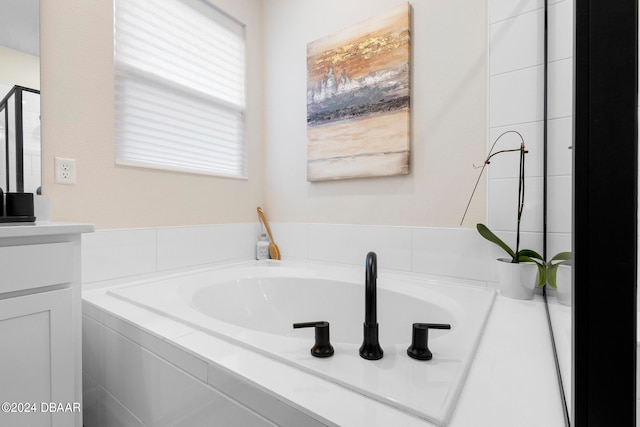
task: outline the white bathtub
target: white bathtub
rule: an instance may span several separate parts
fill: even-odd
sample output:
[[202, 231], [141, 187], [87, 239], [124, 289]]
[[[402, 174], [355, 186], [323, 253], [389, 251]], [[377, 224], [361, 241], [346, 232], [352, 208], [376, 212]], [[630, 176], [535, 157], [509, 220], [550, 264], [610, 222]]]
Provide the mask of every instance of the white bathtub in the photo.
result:
[[[296, 268], [285, 262], [250, 262], [222, 268], [212, 268], [150, 280], [140, 281], [107, 292], [111, 295], [180, 321], [213, 335], [326, 379], [439, 425], [448, 423], [463, 385], [495, 296], [495, 291], [484, 288], [440, 284], [379, 272], [378, 283], [378, 320], [380, 327], [380, 343], [384, 350], [384, 359], [369, 362], [359, 357], [364, 315], [364, 267], [360, 270], [348, 268]], [[418, 361], [408, 357], [406, 351], [410, 341], [413, 322], [450, 323], [452, 329], [430, 331], [429, 345], [434, 355], [432, 361]], [[314, 341], [313, 329], [292, 329], [293, 322], [329, 320], [331, 341], [336, 353], [333, 357], [324, 359], [312, 357], [309, 351]]]

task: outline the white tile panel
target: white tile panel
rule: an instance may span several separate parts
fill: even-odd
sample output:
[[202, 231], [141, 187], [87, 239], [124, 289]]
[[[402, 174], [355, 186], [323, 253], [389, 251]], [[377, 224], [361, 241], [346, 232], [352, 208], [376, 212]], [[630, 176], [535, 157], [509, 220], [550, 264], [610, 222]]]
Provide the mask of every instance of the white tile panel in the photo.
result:
[[547, 227], [549, 232], [566, 233], [570, 233], [572, 229], [572, 180], [571, 176], [558, 176], [548, 178], [548, 210]]
[[489, 23], [493, 23], [529, 12], [533, 10], [544, 8], [544, 0], [521, 0], [517, 1], [513, 0], [489, 0], [488, 3]]
[[490, 26], [490, 75], [492, 76], [542, 64], [544, 60], [544, 9], [539, 9], [495, 23]]
[[179, 369], [108, 328], [100, 327], [104, 338], [104, 389], [126, 408], [127, 412], [134, 414], [145, 425], [214, 425], [239, 425], [272, 426], [269, 422]]
[[[95, 294], [90, 296], [85, 295], [83, 301], [83, 314], [89, 316], [124, 336], [141, 345], [150, 348], [152, 344], [146, 341], [150, 336], [155, 335], [157, 339], [170, 340], [191, 333], [194, 329], [182, 323], [176, 322], [170, 319], [158, 316], [151, 312], [132, 309], [132, 306], [128, 303], [105, 294]], [[141, 334], [141, 329], [131, 325], [136, 324], [149, 333]], [[139, 331], [134, 333], [134, 328]]]
[[96, 381], [87, 374], [83, 372], [82, 392], [83, 394], [82, 407], [83, 427], [100, 427], [99, 410], [101, 390]]
[[103, 356], [103, 370], [102, 384], [106, 391], [144, 421], [148, 421], [150, 417], [150, 409], [147, 404], [149, 396], [139, 390], [145, 383], [145, 367], [142, 358], [142, 348], [111, 330], [100, 325], [99, 330]]
[[[517, 227], [518, 189], [518, 178], [504, 179], [490, 180], [489, 203], [489, 228], [495, 231], [516, 231]], [[521, 231], [530, 231], [541, 232], [543, 227], [543, 178], [527, 178], [525, 181], [525, 195], [524, 208], [521, 220]]]
[[378, 267], [397, 270], [411, 271], [411, 229], [407, 227], [396, 227], [374, 226], [315, 224], [309, 224], [309, 259], [365, 266], [366, 253], [373, 251], [377, 253]]
[[188, 227], [163, 228], [158, 230], [157, 256], [158, 260], [158, 271], [161, 271], [228, 260], [254, 258], [257, 229], [255, 223], [240, 223], [238, 224], [222, 224]]
[[99, 382], [102, 378], [101, 371], [102, 356], [99, 339], [100, 335], [99, 324], [91, 318], [83, 314], [82, 319], [82, 352], [83, 356], [82, 361], [82, 371], [87, 374], [95, 380]]
[[182, 349], [177, 347], [176, 344], [161, 340], [155, 348], [150, 349], [153, 353], [179, 367], [184, 371], [206, 384], [207, 378], [207, 371], [208, 365], [205, 361]]
[[107, 230], [88, 233], [82, 235], [82, 281], [86, 283], [142, 274], [156, 271], [156, 231], [152, 229], [131, 229], [127, 230]]
[[308, 239], [308, 229], [309, 225], [305, 223], [272, 223], [270, 226], [274, 239], [280, 250], [283, 260], [290, 257], [297, 258], [308, 258], [308, 248], [309, 244]]
[[499, 75], [490, 78], [490, 127], [495, 127], [539, 121], [543, 119], [543, 68], [541, 65], [533, 67]]
[[[522, 136], [525, 142], [525, 147], [528, 152], [525, 157], [525, 176], [530, 177], [539, 177], [543, 176], [543, 160], [544, 156], [543, 141], [543, 121], [530, 123], [513, 125], [490, 129], [489, 142], [489, 148], [500, 135], [504, 132], [512, 130], [519, 132]], [[490, 163], [487, 167], [486, 171], [491, 179], [510, 178], [517, 178], [519, 175], [519, 152], [513, 152], [511, 153], [502, 153], [492, 158]], [[493, 151], [495, 152], [506, 149], [518, 148], [520, 144], [520, 138], [515, 134], [506, 134], [497, 143]]]
[[549, 176], [568, 175], [572, 175], [572, 149], [568, 148], [573, 145], [573, 137], [572, 132], [573, 120], [571, 116], [566, 118], [548, 120], [548, 172]]
[[[164, 334], [155, 334], [143, 329], [127, 320], [122, 320], [117, 316], [107, 315], [105, 318], [105, 325], [132, 341], [175, 365], [205, 383], [207, 379], [207, 363], [187, 352], [181, 350], [166, 341], [162, 338], [168, 336]], [[150, 314], [144, 317], [138, 316], [132, 316], [142, 324], [148, 324], [153, 320], [165, 325], [169, 325], [169, 331], [173, 331], [170, 336], [171, 339], [194, 331], [183, 325], [173, 326], [176, 322], [170, 322], [166, 319], [157, 320], [158, 316], [154, 316]], [[181, 334], [177, 333], [180, 329], [187, 331]]]
[[548, 70], [548, 115], [549, 119], [559, 118], [572, 116], [573, 112], [573, 60], [571, 58], [549, 63]]
[[558, 253], [561, 252], [568, 252], [572, 251], [572, 239], [571, 233], [547, 233], [547, 256], [549, 260]]
[[414, 272], [449, 277], [462, 278], [483, 281], [491, 280], [491, 264], [493, 259], [490, 248], [491, 243], [481, 237], [475, 227], [471, 229], [413, 228], [412, 233], [413, 239], [412, 262]]
[[[100, 388], [99, 413], [100, 427], [146, 427], [145, 425], [112, 396], [107, 392]], [[85, 427], [91, 427], [88, 423]]]
[[564, 0], [554, 4], [550, 4], [548, 10], [548, 60], [553, 61], [568, 58], [573, 56], [573, 1], [569, 0]]
[[278, 398], [261, 390], [257, 386], [241, 376], [216, 364], [210, 363], [208, 383], [215, 388], [270, 420], [277, 426], [294, 426], [317, 427], [328, 426], [316, 420], [303, 413], [297, 409], [289, 402], [283, 402], [283, 398]]

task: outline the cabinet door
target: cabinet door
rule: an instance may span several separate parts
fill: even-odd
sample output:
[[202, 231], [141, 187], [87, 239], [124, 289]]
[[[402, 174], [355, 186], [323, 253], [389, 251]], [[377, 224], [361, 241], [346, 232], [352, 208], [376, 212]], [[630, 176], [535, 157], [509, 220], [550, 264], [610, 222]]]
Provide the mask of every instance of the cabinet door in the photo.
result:
[[[74, 425], [74, 359], [72, 329], [71, 288], [58, 290], [0, 300], [0, 404], [4, 406], [0, 412], [0, 426], [42, 426], [61, 427]], [[67, 413], [67, 404], [71, 404]]]

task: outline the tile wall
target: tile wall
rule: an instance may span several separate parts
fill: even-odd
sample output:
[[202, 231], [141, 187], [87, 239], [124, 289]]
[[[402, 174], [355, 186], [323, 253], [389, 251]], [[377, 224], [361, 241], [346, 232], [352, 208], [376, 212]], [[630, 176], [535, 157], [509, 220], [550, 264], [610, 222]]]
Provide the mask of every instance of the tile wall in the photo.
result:
[[[489, 64], [490, 144], [503, 132], [514, 129], [522, 134], [529, 152], [526, 156], [526, 196], [521, 228], [529, 233], [520, 246], [543, 251], [544, 147], [544, 38], [545, 0], [489, 0], [489, 34], [490, 56]], [[547, 259], [559, 252], [571, 250], [572, 209], [572, 152], [570, 148], [573, 143], [573, 0], [548, 0], [547, 8], [548, 26], [547, 70], [548, 74], [547, 101]], [[518, 174], [518, 158], [512, 154], [503, 154], [493, 158], [489, 168], [489, 186], [488, 220], [490, 227], [510, 243], [515, 241]], [[571, 339], [570, 308], [550, 303], [558, 357], [566, 402], [571, 406]], [[510, 135], [499, 142], [496, 150], [517, 147], [518, 139]]]
[[[495, 258], [500, 255], [497, 247], [481, 238], [474, 229], [466, 229], [293, 223], [273, 223], [271, 227], [275, 240], [281, 251], [283, 259], [322, 261], [346, 265], [363, 266], [366, 255], [369, 251], [377, 252], [379, 269], [405, 273], [414, 273], [479, 286], [492, 286], [497, 279], [493, 266]], [[255, 243], [262, 227], [256, 223], [220, 224], [204, 226], [114, 230], [104, 230], [82, 236], [82, 279], [85, 284], [211, 264], [255, 259]], [[535, 239], [533, 233], [524, 233], [524, 239]]]
[[[508, 130], [516, 130], [522, 134], [529, 152], [526, 157], [526, 195], [521, 230], [531, 233], [522, 245], [541, 251], [543, 223], [543, 186], [544, 42], [544, 0], [528, 0], [516, 2], [504, 0], [489, 0], [489, 41], [490, 45], [489, 88], [490, 115], [489, 120], [489, 148], [499, 135]], [[548, 73], [548, 202], [547, 226], [548, 234], [548, 256], [571, 249], [571, 161], [572, 125], [573, 3], [569, 0], [550, 0], [548, 7], [549, 28]], [[516, 229], [518, 160], [517, 153], [505, 153], [493, 158], [488, 168], [489, 183], [488, 226], [513, 243]], [[501, 139], [495, 150], [517, 147], [519, 142], [517, 136], [510, 134]]]
[[111, 230], [100, 231], [82, 236], [82, 280], [83, 284], [160, 272], [176, 269], [222, 262], [250, 259], [255, 256], [255, 247], [258, 225], [251, 223], [238, 223], [201, 226]]

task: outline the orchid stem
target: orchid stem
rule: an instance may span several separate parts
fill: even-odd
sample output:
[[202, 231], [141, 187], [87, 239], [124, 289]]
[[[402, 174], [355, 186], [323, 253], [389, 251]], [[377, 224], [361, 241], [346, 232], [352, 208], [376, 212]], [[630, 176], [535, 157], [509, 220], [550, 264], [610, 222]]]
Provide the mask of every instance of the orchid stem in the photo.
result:
[[[485, 169], [486, 165], [490, 163], [490, 159], [496, 155], [507, 152], [513, 152], [520, 151], [519, 187], [518, 198], [517, 231], [516, 256], [514, 262], [517, 262], [517, 255], [519, 250], [520, 232], [520, 222], [524, 206], [524, 196], [525, 192], [524, 185], [524, 176], [525, 164], [524, 157], [526, 153], [525, 149], [524, 138], [518, 131], [510, 130], [499, 135], [495, 140], [492, 145], [488, 155], [485, 160], [479, 174], [463, 215], [460, 225], [461, 227], [467, 214], [483, 173]], [[494, 153], [493, 150], [500, 139], [505, 135], [510, 133], [515, 133], [520, 137], [521, 143], [519, 148], [515, 149], [511, 149], [501, 150]]]

